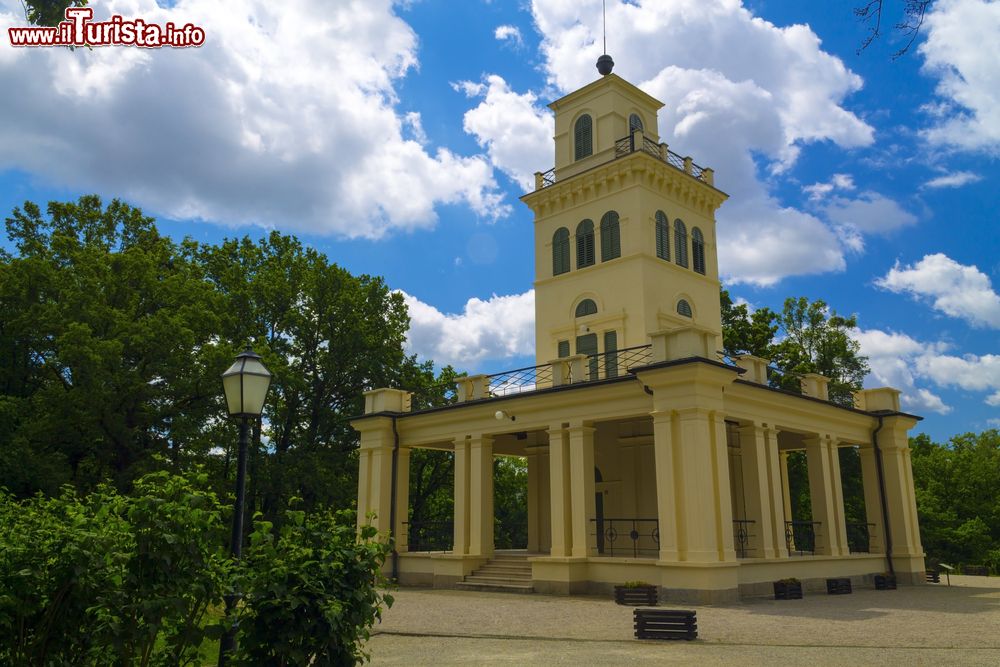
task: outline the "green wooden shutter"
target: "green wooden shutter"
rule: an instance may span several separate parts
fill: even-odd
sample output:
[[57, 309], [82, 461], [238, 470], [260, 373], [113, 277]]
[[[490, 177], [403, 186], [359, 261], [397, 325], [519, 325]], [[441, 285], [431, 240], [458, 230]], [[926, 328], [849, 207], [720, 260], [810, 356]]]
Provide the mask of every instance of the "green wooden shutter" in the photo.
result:
[[669, 227], [668, 219], [662, 211], [657, 211], [655, 217], [656, 245], [656, 251], [657, 257], [670, 262]]
[[705, 254], [705, 247], [703, 235], [699, 228], [695, 227], [692, 230], [692, 243], [693, 265], [694, 270], [699, 273], [704, 275], [706, 273]]
[[569, 235], [569, 231], [565, 228], [560, 228], [555, 233], [553, 237], [553, 275], [557, 275], [568, 272], [570, 268]]
[[557, 357], [562, 358], [570, 356], [570, 345], [568, 340], [560, 340], [557, 345], [558, 348]]
[[583, 115], [576, 121], [574, 129], [574, 159], [579, 160], [589, 156], [593, 153], [593, 143], [592, 120], [589, 115]]
[[576, 353], [581, 354], [588, 355], [588, 376], [590, 380], [595, 380], [598, 378], [597, 337], [598, 336], [594, 333], [576, 337]]
[[619, 257], [621, 253], [620, 248], [620, 234], [619, 215], [614, 211], [609, 211], [602, 218], [600, 227], [601, 231], [601, 250], [602, 262]]
[[687, 233], [686, 226], [680, 219], [676, 219], [674, 224], [675, 228], [675, 260], [678, 265], [687, 268], [688, 264]]
[[619, 374], [617, 348], [617, 335], [616, 331], [606, 331], [604, 334], [604, 346], [605, 352], [604, 356], [605, 368], [605, 377], [609, 378], [618, 377]]
[[593, 265], [595, 261], [594, 234], [594, 226], [591, 220], [585, 219], [578, 225], [576, 233], [577, 259], [577, 269]]

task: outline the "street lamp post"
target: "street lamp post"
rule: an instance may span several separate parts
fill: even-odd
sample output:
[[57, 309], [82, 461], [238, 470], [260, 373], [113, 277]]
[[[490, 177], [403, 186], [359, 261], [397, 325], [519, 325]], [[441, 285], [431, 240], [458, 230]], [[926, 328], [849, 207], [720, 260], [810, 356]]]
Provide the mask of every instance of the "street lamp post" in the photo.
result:
[[[245, 488], [250, 418], [257, 418], [261, 415], [272, 375], [263, 364], [260, 357], [249, 348], [237, 356], [235, 362], [222, 376], [229, 415], [239, 418], [239, 444], [237, 468], [236, 493], [230, 546], [233, 559], [240, 560], [242, 553], [242, 541], [245, 507]], [[224, 667], [236, 646], [236, 628], [235, 624], [223, 635], [220, 645], [219, 666]], [[231, 616], [239, 596], [235, 591], [225, 596], [227, 619]]]

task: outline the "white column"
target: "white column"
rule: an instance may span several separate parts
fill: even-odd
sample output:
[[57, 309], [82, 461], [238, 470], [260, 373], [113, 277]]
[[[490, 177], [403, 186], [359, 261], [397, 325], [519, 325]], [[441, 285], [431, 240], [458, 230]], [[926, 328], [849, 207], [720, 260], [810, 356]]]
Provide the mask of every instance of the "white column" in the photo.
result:
[[866, 519], [869, 525], [869, 553], [885, 553], [885, 540], [883, 527], [884, 521], [882, 511], [881, 498], [879, 493], [878, 478], [874, 450], [871, 445], [859, 447], [859, 454], [866, 513]]
[[765, 428], [764, 432], [765, 442], [765, 452], [767, 464], [767, 475], [769, 490], [769, 510], [771, 518], [771, 527], [772, 533], [770, 538], [776, 558], [788, 558], [788, 551], [785, 536], [785, 486], [787, 475], [787, 460], [782, 462], [778, 447], [778, 430], [774, 428]]
[[469, 553], [470, 535], [469, 506], [470, 484], [470, 447], [468, 441], [464, 437], [454, 439], [454, 473], [455, 477], [454, 492], [454, 536], [453, 553], [461, 555]]
[[847, 553], [845, 517], [844, 512], [838, 450], [829, 435], [821, 434], [804, 440], [807, 452], [809, 485], [813, 520], [820, 523], [816, 530], [816, 553], [837, 556]]
[[485, 435], [477, 435], [470, 439], [470, 484], [469, 507], [470, 525], [469, 554], [490, 557], [494, 550], [494, 487], [492, 438]]
[[536, 553], [540, 551], [540, 528], [539, 505], [540, 488], [539, 479], [539, 453], [533, 449], [526, 452], [527, 482], [527, 553]]
[[676, 478], [674, 462], [674, 450], [673, 421], [671, 413], [667, 411], [653, 411], [653, 416], [654, 451], [657, 509], [659, 540], [659, 561], [679, 561], [677, 522]]
[[[765, 558], [778, 558], [775, 528], [775, 523], [783, 513], [783, 509], [780, 494], [780, 477], [777, 485], [772, 484], [770, 450], [766, 431], [759, 422], [741, 425], [739, 430], [740, 438], [741, 460], [743, 469], [744, 495], [746, 501], [748, 518], [755, 523], [747, 527], [749, 535], [749, 547], [753, 556]], [[775, 461], [774, 468], [777, 468], [777, 449], [773, 451]], [[774, 486], [779, 491], [775, 507]]]
[[551, 507], [551, 539], [550, 556], [570, 556], [572, 545], [572, 526], [570, 518], [569, 473], [569, 445], [567, 435], [560, 423], [549, 427], [548, 431], [549, 439], [550, 499]]
[[596, 555], [596, 529], [592, 524], [592, 519], [596, 518], [594, 447], [594, 429], [588, 426], [574, 425], [568, 428], [569, 441], [571, 513], [572, 533], [572, 557], [583, 557]]
[[395, 529], [396, 549], [399, 553], [407, 552], [408, 548], [408, 525], [409, 489], [410, 448], [400, 447], [397, 452], [396, 489], [396, 525]]

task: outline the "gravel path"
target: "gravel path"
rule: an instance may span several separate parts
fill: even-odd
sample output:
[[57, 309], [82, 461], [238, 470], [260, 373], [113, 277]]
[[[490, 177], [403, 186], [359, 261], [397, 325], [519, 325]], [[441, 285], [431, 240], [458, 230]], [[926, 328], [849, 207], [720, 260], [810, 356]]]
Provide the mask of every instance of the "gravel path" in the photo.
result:
[[804, 600], [780, 601], [758, 598], [727, 606], [681, 606], [698, 611], [699, 640], [695, 642], [636, 641], [632, 634], [632, 610], [602, 598], [545, 596], [402, 588], [394, 593], [396, 600], [368, 645], [374, 664], [442, 665], [516, 664], [521, 665], [573, 664], [646, 664], [751, 665], [771, 663], [825, 665], [903, 664], [908, 665], [1000, 665], [1000, 578], [953, 576], [951, 588], [943, 584], [901, 588], [896, 591], [857, 590], [849, 596], [808, 595]]

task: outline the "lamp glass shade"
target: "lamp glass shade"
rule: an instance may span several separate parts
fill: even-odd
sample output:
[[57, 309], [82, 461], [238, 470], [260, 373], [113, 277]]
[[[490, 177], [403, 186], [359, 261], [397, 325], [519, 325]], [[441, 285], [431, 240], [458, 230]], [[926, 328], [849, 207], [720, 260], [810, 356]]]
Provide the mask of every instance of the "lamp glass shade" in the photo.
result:
[[231, 415], [261, 415], [271, 379], [271, 374], [261, 362], [260, 357], [248, 350], [238, 355], [234, 364], [222, 375], [228, 410]]

